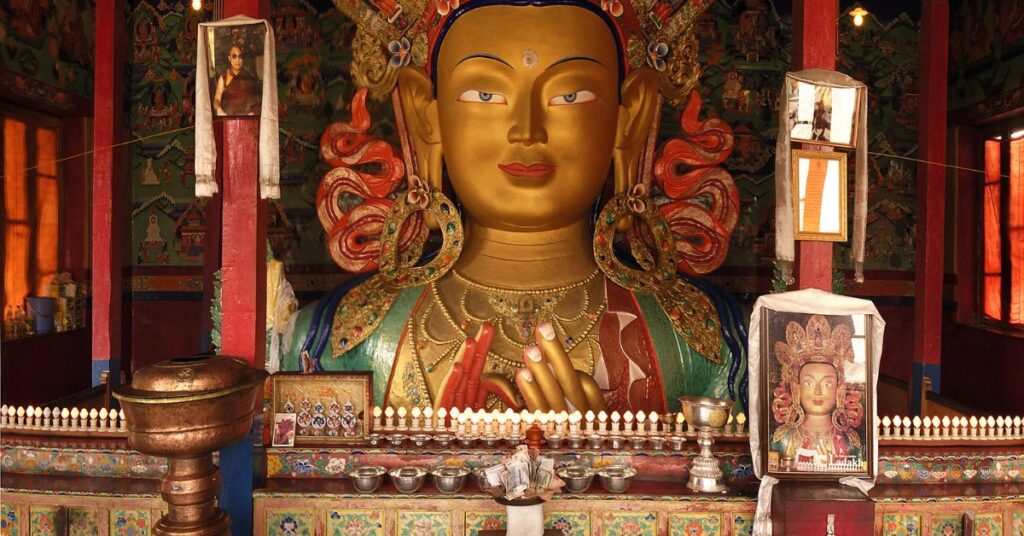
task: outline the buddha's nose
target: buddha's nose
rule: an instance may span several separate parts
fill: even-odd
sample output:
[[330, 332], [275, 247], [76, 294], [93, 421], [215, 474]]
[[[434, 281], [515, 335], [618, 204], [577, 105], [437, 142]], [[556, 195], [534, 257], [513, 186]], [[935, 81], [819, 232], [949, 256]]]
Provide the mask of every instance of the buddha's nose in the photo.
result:
[[525, 146], [529, 146], [535, 143], [547, 143], [547, 133], [543, 123], [543, 110], [539, 103], [532, 102], [536, 99], [518, 99], [519, 101], [514, 110], [514, 122], [508, 133], [508, 143], [520, 143]]

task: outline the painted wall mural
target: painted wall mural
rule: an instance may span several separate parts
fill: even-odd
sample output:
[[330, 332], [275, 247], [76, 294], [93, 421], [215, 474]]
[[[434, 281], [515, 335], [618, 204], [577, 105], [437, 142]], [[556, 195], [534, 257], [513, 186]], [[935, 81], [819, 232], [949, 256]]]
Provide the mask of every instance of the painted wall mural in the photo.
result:
[[951, 32], [949, 41], [950, 71], [949, 107], [958, 123], [972, 123], [1024, 107], [1024, 3], [993, 0], [961, 0], [950, 3]]
[[[737, 135], [734, 153], [725, 163], [740, 188], [741, 212], [726, 267], [769, 266], [773, 255], [774, 147], [781, 82], [790, 61], [791, 22], [767, 0], [718, 0], [697, 23], [704, 67], [700, 88], [706, 115], [727, 119]], [[324, 234], [315, 216], [315, 193], [326, 167], [319, 160], [318, 139], [329, 122], [346, 119], [354, 87], [348, 69], [355, 26], [327, 1], [286, 0], [275, 2], [270, 17], [277, 37], [282, 179], [282, 199], [273, 203], [269, 234], [274, 253], [292, 267], [333, 266], [324, 249]], [[133, 260], [138, 265], [201, 265], [206, 203], [196, 201], [192, 192], [193, 132], [186, 130], [136, 144], [132, 161], [132, 206]], [[183, 1], [134, 0], [131, 18], [131, 126], [133, 135], [143, 136], [193, 125], [194, 48], [196, 25], [211, 16], [210, 10], [196, 14]], [[840, 21], [840, 69], [867, 83], [871, 91], [871, 150], [913, 157], [916, 153], [918, 22], [904, 15], [883, 23], [870, 16], [864, 26], [854, 29], [845, 16]], [[911, 270], [913, 261], [915, 165], [903, 161], [871, 157], [871, 201], [867, 248], [869, 269]], [[389, 103], [372, 103], [373, 134], [395, 143], [393, 115]], [[662, 141], [679, 134], [678, 110], [666, 109], [662, 116]], [[849, 268], [848, 249], [836, 247], [836, 267]]]
[[81, 99], [91, 99], [93, 90], [94, 38], [94, 0], [1, 0], [0, 5], [0, 87], [7, 91], [62, 111], [69, 110]]

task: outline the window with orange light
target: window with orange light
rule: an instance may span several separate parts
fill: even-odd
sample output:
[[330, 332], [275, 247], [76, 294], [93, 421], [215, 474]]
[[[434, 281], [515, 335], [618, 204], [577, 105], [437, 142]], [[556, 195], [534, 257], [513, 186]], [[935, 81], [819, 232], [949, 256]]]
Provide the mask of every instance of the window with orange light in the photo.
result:
[[3, 130], [3, 228], [0, 234], [3, 270], [3, 303], [5, 314], [19, 307], [25, 309], [25, 296], [47, 295], [46, 285], [58, 271], [60, 224], [60, 196], [61, 184], [57, 162], [59, 151], [59, 122], [42, 116], [16, 114], [0, 109], [0, 120]]
[[985, 176], [982, 188], [982, 246], [981, 250], [980, 313], [982, 322], [1024, 331], [1024, 129], [1018, 128], [1004, 132], [985, 141]]

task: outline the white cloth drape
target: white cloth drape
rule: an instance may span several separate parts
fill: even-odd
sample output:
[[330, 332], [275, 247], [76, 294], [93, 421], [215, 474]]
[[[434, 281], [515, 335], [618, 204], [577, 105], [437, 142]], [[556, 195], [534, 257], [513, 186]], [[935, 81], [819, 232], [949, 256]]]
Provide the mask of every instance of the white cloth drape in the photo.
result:
[[858, 108], [856, 122], [856, 136], [853, 142], [855, 149], [855, 195], [852, 249], [855, 282], [864, 282], [863, 272], [868, 188], [867, 143], [868, 130], [867, 117], [867, 85], [841, 73], [816, 68], [787, 73], [781, 95], [779, 117], [779, 134], [777, 139], [775, 176], [776, 194], [776, 214], [775, 229], [776, 257], [783, 265], [785, 273], [792, 273], [791, 266], [795, 258], [793, 201], [792, 197], [791, 154], [790, 134], [793, 127], [790, 116], [787, 88], [792, 80], [822, 86], [858, 89]]
[[198, 35], [195, 104], [195, 169], [196, 181], [195, 192], [197, 197], [209, 197], [218, 192], [215, 174], [217, 156], [212, 123], [212, 109], [209, 84], [207, 55], [208, 51], [206, 28], [262, 24], [266, 27], [264, 41], [262, 75], [263, 84], [259, 139], [259, 180], [261, 199], [280, 199], [280, 166], [275, 38], [271, 25], [265, 20], [239, 15], [223, 20], [200, 24]]
[[[795, 312], [828, 315], [852, 315], [867, 314], [872, 315], [871, 330], [871, 358], [872, 370], [869, 395], [873, 412], [866, 425], [873, 430], [877, 430], [877, 385], [884, 333], [885, 322], [871, 301], [828, 293], [817, 289], [806, 289], [797, 291], [761, 296], [755, 303], [748, 332], [748, 362], [749, 378], [748, 391], [750, 412], [749, 427], [749, 440], [755, 475], [761, 479], [754, 525], [754, 534], [760, 536], [771, 536], [770, 504], [772, 488], [778, 481], [775, 477], [762, 475], [760, 435], [762, 426], [768, 426], [767, 422], [762, 423], [761, 418], [770, 419], [769, 415], [760, 415], [762, 396], [769, 396], [769, 393], [761, 393], [762, 374], [768, 373], [761, 370], [761, 316], [763, 307], [778, 312]], [[851, 477], [839, 478], [840, 483], [856, 487], [867, 493], [875, 482]], [[873, 474], [877, 473], [877, 434], [872, 433], [871, 464]]]

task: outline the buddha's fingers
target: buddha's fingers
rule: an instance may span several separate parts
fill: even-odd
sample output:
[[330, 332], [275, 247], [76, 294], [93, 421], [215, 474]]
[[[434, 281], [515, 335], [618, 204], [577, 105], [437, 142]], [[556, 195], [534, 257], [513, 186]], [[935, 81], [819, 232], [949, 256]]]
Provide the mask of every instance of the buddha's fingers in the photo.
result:
[[475, 358], [476, 342], [472, 339], [467, 339], [459, 348], [454, 359], [453, 370], [457, 368], [460, 370], [458, 377], [460, 381], [451, 386], [455, 392], [455, 396], [453, 401], [456, 407], [465, 409], [467, 402], [466, 396], [467, 392], [467, 384], [471, 379], [468, 375]]
[[557, 412], [566, 411], [565, 395], [549, 365], [547, 360], [537, 345], [527, 345], [524, 351], [524, 361], [535, 382], [539, 387], [550, 409]]
[[[483, 323], [474, 338], [469, 340], [473, 341], [473, 348], [471, 356], [468, 349], [466, 359], [471, 358], [471, 362], [466, 365], [467, 378], [466, 399], [467, 403], [474, 404], [480, 397], [483, 371], [487, 356], [494, 334], [494, 327], [489, 323]], [[477, 405], [476, 409], [482, 408], [482, 405]]]
[[574, 408], [586, 412], [587, 399], [572, 363], [563, 346], [558, 340], [553, 326], [549, 321], [540, 322], [535, 331], [535, 338], [542, 353], [550, 365], [555, 377], [568, 401]]
[[463, 371], [461, 363], [456, 363], [452, 368], [441, 385], [440, 392], [442, 393], [440, 403], [438, 407], [445, 408], [455, 407], [457, 397], [456, 393], [460, 388], [463, 383]]
[[516, 375], [516, 383], [525, 401], [528, 410], [546, 412], [551, 409], [546, 400], [540, 388], [536, 383], [534, 377], [528, 369], [522, 368]]
[[576, 371], [584, 393], [588, 403], [588, 409], [596, 413], [605, 409], [605, 402], [600, 388], [592, 376], [582, 371]]
[[508, 407], [518, 411], [520, 405], [516, 399], [516, 394], [515, 389], [511, 382], [501, 375], [490, 373], [482, 374], [481, 381], [481, 386], [477, 401], [477, 408], [484, 408], [486, 403], [487, 394], [493, 394]]

